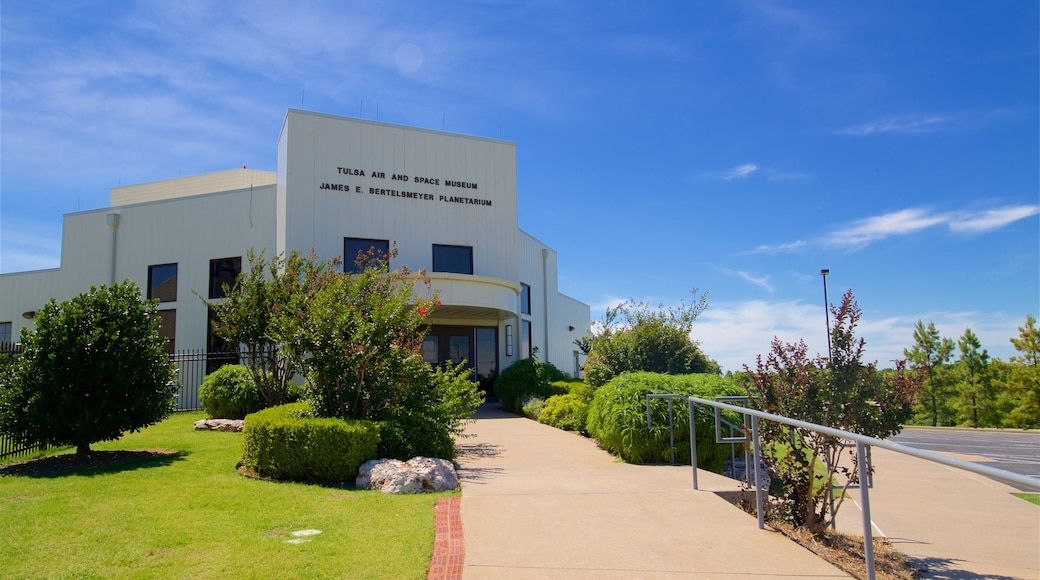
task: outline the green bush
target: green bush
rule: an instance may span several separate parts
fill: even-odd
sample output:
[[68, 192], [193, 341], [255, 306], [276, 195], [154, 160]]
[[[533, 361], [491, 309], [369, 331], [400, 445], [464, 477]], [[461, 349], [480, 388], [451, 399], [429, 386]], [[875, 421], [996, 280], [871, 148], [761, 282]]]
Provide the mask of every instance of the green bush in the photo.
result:
[[249, 369], [241, 365], [226, 365], [207, 375], [199, 389], [200, 404], [210, 418], [242, 419], [247, 415], [261, 410], [264, 406], [261, 396]]
[[[713, 374], [669, 375], [644, 372], [620, 374], [597, 390], [588, 409], [587, 428], [589, 435], [597, 440], [602, 447], [631, 463], [656, 463], [669, 461], [671, 457], [669, 442], [667, 400], [654, 400], [651, 406], [654, 428], [647, 429], [647, 409], [646, 394], [677, 394], [709, 399], [723, 395], [743, 395], [743, 390], [730, 379]], [[702, 410], [697, 416], [697, 429], [698, 467], [718, 472], [722, 469], [730, 446], [714, 443], [714, 418]], [[688, 405], [679, 398], [673, 402], [674, 418], [675, 460], [689, 464], [690, 451]]]
[[536, 356], [532, 356], [514, 363], [505, 369], [497, 378], [494, 384], [494, 393], [499, 397], [503, 410], [515, 413], [521, 414], [523, 404], [532, 397], [548, 398], [554, 394], [564, 394], [566, 390], [554, 393], [552, 389], [552, 383], [558, 381], [571, 381], [571, 377], [550, 363], [540, 361]]
[[538, 397], [530, 397], [524, 404], [522, 408], [523, 415], [530, 419], [537, 421], [539, 418], [545, 403], [545, 399]]
[[585, 432], [588, 412], [588, 403], [580, 394], [555, 395], [546, 400], [538, 418], [539, 422], [561, 429], [581, 432]]
[[453, 459], [455, 455], [454, 439], [446, 428], [433, 417], [416, 412], [378, 422], [380, 439], [377, 450], [379, 458], [397, 459], [405, 461], [418, 456], [447, 459]]
[[271, 408], [248, 415], [243, 426], [244, 447], [242, 464], [261, 476], [281, 480], [304, 481], [354, 482], [362, 462], [378, 457], [379, 427], [375, 422], [332, 418], [314, 418], [312, 406], [305, 403], [292, 403]]
[[587, 403], [590, 402], [595, 390], [583, 381], [571, 379], [572, 380], [556, 381], [551, 384], [551, 395], [557, 395], [572, 394], [576, 395]]

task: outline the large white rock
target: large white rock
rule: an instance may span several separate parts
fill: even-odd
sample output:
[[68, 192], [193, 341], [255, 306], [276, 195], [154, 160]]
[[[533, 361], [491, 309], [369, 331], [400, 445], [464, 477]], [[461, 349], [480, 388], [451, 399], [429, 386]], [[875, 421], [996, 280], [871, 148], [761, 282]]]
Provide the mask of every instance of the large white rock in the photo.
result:
[[385, 493], [415, 493], [454, 490], [458, 485], [458, 478], [452, 462], [446, 460], [422, 457], [415, 457], [406, 462], [393, 459], [369, 460], [362, 465], [356, 480], [356, 487], [364, 489], [377, 489]]
[[228, 431], [239, 432], [242, 430], [243, 420], [219, 419], [206, 419], [194, 422], [194, 430], [205, 430]]

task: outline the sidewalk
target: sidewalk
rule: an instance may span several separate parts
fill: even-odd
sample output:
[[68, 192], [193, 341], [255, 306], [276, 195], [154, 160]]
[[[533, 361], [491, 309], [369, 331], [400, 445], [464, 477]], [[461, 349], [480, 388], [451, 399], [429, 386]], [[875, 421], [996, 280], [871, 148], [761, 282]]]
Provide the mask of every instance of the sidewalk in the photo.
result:
[[618, 462], [588, 439], [501, 411], [485, 404], [467, 430], [474, 437], [458, 440], [462, 492], [461, 513], [465, 539], [464, 578], [471, 580], [491, 578], [666, 578], [731, 579], [748, 577], [847, 578], [846, 574], [776, 532], [758, 529], [756, 519], [716, 496], [711, 490], [736, 490], [733, 480], [702, 470], [698, 473], [701, 491], [693, 491], [689, 466], [638, 466]]
[[[883, 449], [873, 449], [872, 456], [875, 473], [873, 488], [869, 490], [870, 508], [875, 534], [885, 535], [895, 547], [929, 569], [926, 578], [958, 579], [981, 578], [1007, 578], [1040, 579], [1040, 507], [1011, 495], [1016, 489], [980, 475]], [[851, 490], [838, 515], [838, 530], [861, 536], [863, 532], [859, 490]]]

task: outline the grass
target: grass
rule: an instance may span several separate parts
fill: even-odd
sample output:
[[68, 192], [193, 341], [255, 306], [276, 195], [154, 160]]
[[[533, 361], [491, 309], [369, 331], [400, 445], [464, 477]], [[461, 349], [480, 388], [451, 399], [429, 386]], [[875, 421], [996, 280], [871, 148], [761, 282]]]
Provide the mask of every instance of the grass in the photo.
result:
[[1037, 505], [1040, 505], [1040, 494], [1036, 493], [1013, 493], [1012, 495], [1020, 498]]
[[[344, 578], [424, 578], [432, 554], [435, 501], [449, 494], [391, 495], [379, 492], [247, 479], [234, 470], [241, 455], [242, 438], [240, 433], [192, 431], [192, 422], [203, 417], [200, 413], [181, 413], [147, 429], [114, 442], [94, 444], [95, 450], [162, 449], [176, 451], [174, 455], [120, 466], [42, 477], [0, 475], [0, 565], [4, 578]], [[303, 544], [286, 543], [294, 530], [322, 530]]]

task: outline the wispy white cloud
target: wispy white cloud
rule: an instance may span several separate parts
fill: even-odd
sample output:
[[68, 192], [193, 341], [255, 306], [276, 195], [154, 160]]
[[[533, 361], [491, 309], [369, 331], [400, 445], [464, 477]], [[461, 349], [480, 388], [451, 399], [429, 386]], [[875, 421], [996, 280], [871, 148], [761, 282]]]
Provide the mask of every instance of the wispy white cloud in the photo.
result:
[[953, 116], [931, 115], [907, 115], [900, 117], [891, 117], [846, 128], [839, 130], [837, 134], [855, 136], [866, 136], [885, 133], [925, 133], [938, 130], [953, 120]]
[[752, 163], [747, 163], [736, 167], [720, 175], [720, 178], [724, 180], [729, 181], [746, 178], [754, 172], [758, 171], [759, 167]]
[[801, 252], [814, 247], [854, 250], [887, 238], [910, 235], [935, 227], [945, 225], [953, 234], [975, 234], [993, 231], [1040, 213], [1040, 205], [1017, 205], [979, 211], [937, 212], [923, 208], [909, 208], [862, 219], [836, 229], [818, 238], [771, 245], [761, 244], [747, 253], [773, 255]]
[[905, 235], [917, 232], [949, 221], [949, 216], [941, 214], [931, 214], [926, 210], [918, 208], [912, 208], [866, 218], [831, 233], [822, 241], [824, 245], [830, 247], [851, 247], [862, 246], [895, 235]]
[[955, 233], [981, 233], [998, 229], [1017, 221], [1040, 213], [1040, 206], [1034, 205], [1020, 205], [993, 209], [981, 212], [961, 214], [950, 220], [949, 227]]
[[774, 289], [770, 283], [769, 285], [769, 276], [767, 275], [756, 277], [749, 273], [744, 271], [737, 271], [735, 274], [746, 281], [764, 289], [769, 293], [773, 293]]
[[809, 242], [802, 240], [774, 245], [760, 245], [750, 252], [751, 253], [774, 255], [797, 252], [805, 249], [810, 246]]

